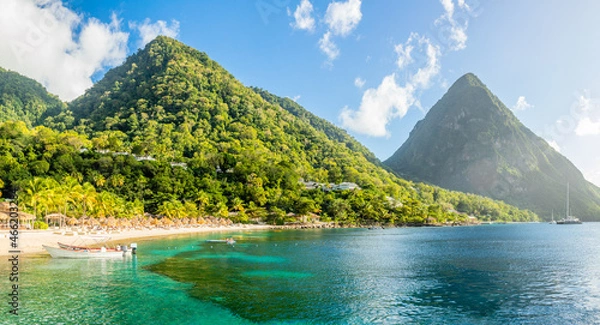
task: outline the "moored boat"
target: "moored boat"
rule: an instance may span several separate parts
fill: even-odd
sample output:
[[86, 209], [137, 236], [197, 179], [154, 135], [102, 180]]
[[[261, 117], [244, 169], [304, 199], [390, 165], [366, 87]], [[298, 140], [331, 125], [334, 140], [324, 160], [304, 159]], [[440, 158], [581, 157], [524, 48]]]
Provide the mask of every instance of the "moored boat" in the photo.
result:
[[53, 258], [85, 259], [88, 258], [117, 258], [132, 254], [132, 251], [138, 246], [135, 244], [131, 244], [131, 249], [110, 248], [102, 247], [98, 248], [82, 247], [70, 246], [63, 244], [62, 245], [66, 247], [55, 247], [44, 245], [43, 246]]
[[80, 236], [71, 244], [67, 244], [58, 242], [58, 247], [43, 245], [44, 249], [49, 252], [53, 258], [108, 258], [121, 257], [130, 254], [136, 254], [137, 244], [133, 243], [129, 246], [123, 245], [118, 245], [115, 247], [107, 247], [104, 243], [110, 239], [110, 236]]
[[566, 212], [566, 217], [557, 221], [556, 220], [556, 224], [562, 225], [577, 224], [582, 224], [582, 222], [577, 218], [570, 215], [570, 207], [569, 203], [570, 199], [569, 190], [569, 185], [567, 182], [567, 191]]
[[232, 245], [236, 243], [236, 241], [232, 238], [228, 238], [226, 239], [219, 239], [207, 240], [204, 242], [211, 243], [226, 243], [230, 245]]

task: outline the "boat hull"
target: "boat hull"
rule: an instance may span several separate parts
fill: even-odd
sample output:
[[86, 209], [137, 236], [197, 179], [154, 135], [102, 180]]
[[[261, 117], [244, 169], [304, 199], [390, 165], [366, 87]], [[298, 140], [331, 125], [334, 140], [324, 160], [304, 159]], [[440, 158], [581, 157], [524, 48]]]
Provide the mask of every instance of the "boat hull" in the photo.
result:
[[115, 251], [88, 250], [74, 250], [55, 247], [43, 245], [44, 249], [54, 258], [79, 259], [107, 258], [120, 258], [127, 255], [131, 254], [131, 252]]

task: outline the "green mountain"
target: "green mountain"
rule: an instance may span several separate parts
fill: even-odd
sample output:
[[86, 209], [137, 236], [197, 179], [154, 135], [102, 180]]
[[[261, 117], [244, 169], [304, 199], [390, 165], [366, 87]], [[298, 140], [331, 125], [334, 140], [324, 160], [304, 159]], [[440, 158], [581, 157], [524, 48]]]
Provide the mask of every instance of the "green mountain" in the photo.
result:
[[383, 166], [377, 157], [367, 148], [347, 133], [346, 131], [335, 126], [327, 120], [317, 117], [294, 101], [288, 98], [283, 98], [272, 94], [265, 90], [258, 88], [253, 88], [253, 90], [263, 97], [263, 99], [272, 104], [279, 106], [310, 125], [318, 131], [325, 133], [332, 140], [342, 143], [351, 150], [359, 153], [367, 158], [372, 163]]
[[9, 121], [24, 121], [28, 127], [40, 124], [48, 117], [60, 114], [67, 107], [56, 96], [49, 94], [43, 86], [34, 80], [23, 76], [17, 73], [0, 68], [0, 122]]
[[600, 220], [600, 189], [585, 180], [581, 172], [566, 158], [549, 146], [545, 140], [537, 136], [520, 122], [506, 106], [474, 75], [469, 73], [457, 80], [443, 97], [432, 107], [423, 120], [417, 123], [406, 142], [384, 163], [403, 177], [426, 182], [450, 189], [477, 194], [504, 201], [522, 208], [530, 209], [549, 219], [553, 210], [555, 217], [565, 216], [566, 188], [570, 182], [572, 214], [587, 220]]
[[[175, 217], [212, 215], [227, 217], [243, 222], [253, 219], [262, 219], [272, 223], [294, 221], [294, 215], [320, 214], [322, 220], [333, 220], [343, 223], [412, 223], [465, 221], [468, 214], [487, 220], [537, 220], [535, 214], [484, 197], [449, 191], [399, 178], [382, 166], [372, 153], [342, 130], [308, 112], [294, 102], [242, 84], [205, 54], [167, 37], [159, 37], [128, 58], [124, 64], [111, 70], [83, 95], [69, 104], [68, 111], [75, 119], [68, 130], [64, 131], [48, 123], [31, 129], [19, 122], [0, 123], [0, 185], [6, 193], [17, 193], [28, 211], [62, 211], [66, 214], [95, 216], [112, 215], [127, 217], [142, 211]], [[359, 186], [358, 190], [346, 190], [353, 182]]]

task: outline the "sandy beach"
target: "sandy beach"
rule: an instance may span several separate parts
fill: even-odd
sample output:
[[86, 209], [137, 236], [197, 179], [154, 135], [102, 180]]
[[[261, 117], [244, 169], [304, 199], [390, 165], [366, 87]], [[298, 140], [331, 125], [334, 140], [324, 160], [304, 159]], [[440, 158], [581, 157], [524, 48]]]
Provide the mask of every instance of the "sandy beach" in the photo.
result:
[[[253, 230], [270, 229], [272, 226], [264, 225], [241, 225], [243, 226], [202, 227], [192, 228], [153, 229], [133, 230], [127, 230], [116, 233], [106, 234], [111, 237], [110, 243], [119, 243], [128, 244], [137, 240], [149, 240], [156, 238], [178, 235], [198, 233], [221, 232], [227, 232], [243, 230]], [[57, 242], [71, 243], [79, 237], [72, 235], [56, 234], [56, 230], [20, 230], [18, 237], [18, 248], [20, 251], [20, 255], [41, 254], [48, 254], [41, 245], [57, 246]], [[0, 232], [0, 256], [10, 256], [9, 251], [11, 243], [9, 230], [5, 229]]]

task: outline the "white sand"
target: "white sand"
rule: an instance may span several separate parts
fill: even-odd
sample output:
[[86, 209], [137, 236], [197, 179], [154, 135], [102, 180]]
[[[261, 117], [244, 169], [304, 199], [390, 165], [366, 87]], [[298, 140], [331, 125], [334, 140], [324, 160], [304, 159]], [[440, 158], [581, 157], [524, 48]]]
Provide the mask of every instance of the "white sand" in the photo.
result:
[[[116, 242], [126, 244], [133, 242], [137, 239], [146, 238], [146, 240], [150, 240], [155, 237], [157, 238], [185, 234], [213, 232], [226, 232], [244, 230], [268, 229], [272, 226], [258, 225], [245, 225], [243, 226], [232, 226], [217, 228], [208, 227], [188, 228], [160, 229], [129, 230], [118, 233], [106, 234], [111, 237], [111, 242]], [[53, 233], [57, 230], [20, 230], [18, 237], [18, 250], [20, 250], [20, 254], [47, 254], [41, 245], [57, 246], [57, 242], [72, 243], [78, 236], [57, 234]], [[0, 256], [10, 256], [8, 252], [11, 248], [12, 241], [10, 239], [9, 229], [5, 229], [0, 232]]]

